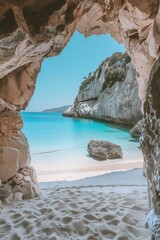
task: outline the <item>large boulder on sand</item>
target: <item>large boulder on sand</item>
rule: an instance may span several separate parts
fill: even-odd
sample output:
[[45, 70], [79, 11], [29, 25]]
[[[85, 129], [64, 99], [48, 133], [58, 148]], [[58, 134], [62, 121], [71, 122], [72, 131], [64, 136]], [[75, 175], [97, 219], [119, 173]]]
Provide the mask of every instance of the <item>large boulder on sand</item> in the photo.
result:
[[123, 157], [122, 150], [120, 146], [107, 141], [105, 141], [91, 140], [88, 145], [88, 149], [87, 149], [90, 156], [97, 160], [102, 160], [113, 159], [121, 158]]

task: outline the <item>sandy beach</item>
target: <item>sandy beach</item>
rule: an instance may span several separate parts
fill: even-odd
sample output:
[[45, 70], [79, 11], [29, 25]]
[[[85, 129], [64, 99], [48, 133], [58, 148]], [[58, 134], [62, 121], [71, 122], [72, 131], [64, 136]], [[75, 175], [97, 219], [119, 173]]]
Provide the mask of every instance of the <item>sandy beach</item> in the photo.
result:
[[[59, 181], [64, 180], [70, 180], [68, 181], [74, 180], [101, 175], [107, 173], [118, 171], [124, 171], [136, 168], [143, 168], [143, 159], [142, 152], [138, 148], [133, 145], [131, 149], [125, 149], [125, 147], [122, 147], [123, 151], [123, 159], [117, 159], [105, 161], [99, 161], [95, 160], [88, 155], [86, 148], [86, 146], [81, 150], [81, 146], [68, 149], [61, 151], [54, 152], [42, 154], [32, 155], [32, 165], [35, 169], [37, 173], [37, 178], [39, 182]], [[44, 161], [45, 158], [48, 161]]]
[[46, 182], [40, 183], [42, 195], [37, 198], [14, 203], [5, 207], [0, 216], [0, 240], [14, 240], [18, 239], [27, 240], [50, 240], [104, 240], [108, 239], [123, 240], [140, 240], [149, 239], [149, 234], [148, 229], [143, 228], [148, 211], [146, 180], [142, 175], [142, 168], [125, 171], [121, 171], [94, 177], [90, 177], [74, 181], [68, 181]]
[[[40, 141], [37, 144], [39, 151], [34, 150], [34, 144], [31, 150], [32, 166], [36, 171], [37, 177], [41, 190], [41, 195], [35, 198], [11, 203], [5, 205], [0, 215], [0, 240], [107, 240], [111, 239], [116, 240], [145, 240], [149, 239], [149, 231], [144, 227], [146, 218], [149, 211], [147, 196], [147, 191], [146, 180], [143, 174], [143, 157], [138, 142], [131, 138], [128, 132], [115, 129], [111, 129], [110, 136], [121, 143], [123, 158], [104, 161], [98, 161], [90, 157], [87, 150], [88, 139], [79, 139], [79, 133], [74, 134], [72, 133], [77, 142], [73, 144], [72, 140], [65, 138], [62, 147], [59, 141], [59, 147], [51, 148], [53, 143], [48, 146], [51, 150], [39, 146]], [[101, 126], [103, 129], [101, 138], [106, 137], [106, 125]], [[13, 200], [16, 193], [13, 188]], [[32, 197], [34, 196], [25, 194], [25, 196]], [[56, 136], [59, 137], [59, 130]], [[117, 135], [114, 136], [115, 130]], [[99, 129], [96, 134], [99, 134]]]

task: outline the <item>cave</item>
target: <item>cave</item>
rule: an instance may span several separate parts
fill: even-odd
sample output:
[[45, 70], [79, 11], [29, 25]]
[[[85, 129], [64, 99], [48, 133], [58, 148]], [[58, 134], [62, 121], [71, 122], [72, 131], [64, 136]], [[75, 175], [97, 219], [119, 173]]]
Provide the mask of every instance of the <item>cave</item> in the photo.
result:
[[0, 179], [4, 182], [13, 177], [21, 168], [21, 171], [30, 164], [30, 156], [27, 139], [21, 131], [23, 123], [19, 111], [25, 109], [34, 92], [36, 79], [41, 67], [41, 63], [44, 58], [58, 55], [66, 45], [73, 33], [78, 31], [87, 37], [93, 34], [98, 35], [108, 33], [120, 43], [124, 44], [130, 56], [138, 74], [139, 94], [143, 104], [144, 124], [141, 140], [141, 146], [144, 157], [144, 165], [146, 177], [147, 177], [151, 211], [148, 217], [147, 224], [149, 225], [153, 239], [159, 239], [160, 235], [158, 229], [160, 225], [160, 172], [159, 137], [159, 99], [157, 99], [159, 95], [159, 59], [160, 53], [159, 48], [160, 44], [159, 31], [160, 31], [159, 4], [158, 0], [150, 0], [146, 2], [134, 0], [112, 0], [106, 1], [84, 0], [80, 1], [74, 0], [59, 1], [53, 0], [46, 0], [42, 2], [38, 0], [30, 1], [20, 1], [18, 0], [10, 1], [1, 0], [0, 5], [1, 6], [0, 13], [0, 74], [1, 72], [0, 81]]

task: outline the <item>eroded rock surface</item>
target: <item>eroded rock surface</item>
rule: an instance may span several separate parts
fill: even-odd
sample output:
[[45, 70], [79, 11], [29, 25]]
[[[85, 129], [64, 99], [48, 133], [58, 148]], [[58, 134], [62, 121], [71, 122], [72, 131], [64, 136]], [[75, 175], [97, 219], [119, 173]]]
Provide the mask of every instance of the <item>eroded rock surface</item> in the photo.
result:
[[35, 88], [35, 84], [37, 75], [40, 69], [40, 62], [34, 62], [36, 63], [31, 63], [15, 70], [11, 73], [4, 77], [0, 81], [0, 179], [4, 182], [15, 175], [19, 169], [29, 166], [31, 160], [28, 142], [21, 130], [23, 123], [18, 110], [23, 109], [27, 106], [28, 102], [32, 95]]
[[[32, 168], [34, 167], [26, 167], [21, 170], [18, 171], [15, 176], [10, 179], [4, 183], [0, 186], [0, 204], [1, 202], [4, 204], [9, 203], [13, 201], [20, 201], [23, 199], [28, 199], [39, 196], [40, 194], [40, 189], [37, 183], [37, 180], [35, 170]], [[2, 207], [1, 203], [0, 205], [0, 209]]]
[[[48, 0], [44, 1], [36, 0], [31, 1], [9, 0], [8, 1], [2, 0], [0, 3], [0, 97], [4, 102], [1, 112], [5, 111], [8, 112], [8, 116], [4, 116], [7, 122], [12, 111], [13, 117], [17, 119], [17, 115], [18, 111], [25, 108], [34, 91], [35, 80], [39, 70], [39, 63], [46, 57], [58, 55], [65, 46], [74, 32], [77, 30], [87, 36], [94, 34], [101, 34], [110, 33], [113, 37], [126, 46], [127, 51], [131, 58], [137, 72], [137, 78], [139, 86], [139, 93], [143, 104], [145, 102], [144, 108], [146, 123], [143, 137], [145, 140], [142, 148], [146, 164], [146, 170], [152, 192], [156, 194], [155, 203], [159, 202], [158, 197], [160, 193], [160, 183], [159, 179], [160, 175], [159, 138], [160, 135], [159, 130], [155, 131], [154, 124], [158, 127], [160, 117], [159, 112], [159, 105], [158, 94], [152, 99], [154, 91], [147, 91], [150, 73], [153, 67], [160, 56], [159, 46], [160, 48], [160, 17], [159, 0], [140, 1], [134, 0], [106, 0], [102, 1], [88, 0], [61, 0]], [[13, 148], [18, 150], [17, 158], [15, 152], [15, 163], [18, 171], [18, 167], [19, 161], [18, 157], [19, 151], [17, 147], [13, 147], [8, 140], [8, 133], [6, 133], [6, 125], [0, 116], [0, 144], [1, 148], [0, 153], [0, 161], [2, 161], [3, 152], [3, 147]], [[9, 139], [13, 140], [20, 130], [18, 125], [13, 121], [15, 125], [8, 128], [10, 133]], [[160, 85], [159, 83], [151, 80], [153, 89]], [[153, 107], [154, 111], [147, 112], [148, 106]], [[13, 106], [12, 110], [8, 110], [9, 103]], [[26, 68], [31, 68], [27, 73]], [[28, 79], [24, 83], [22, 79]], [[23, 161], [28, 163], [28, 159]], [[148, 147], [149, 151], [145, 151]], [[7, 164], [11, 164], [10, 160]]]
[[130, 133], [132, 137], [139, 138], [141, 136], [143, 127], [144, 124], [143, 119], [139, 121], [138, 121], [136, 125], [130, 130]]
[[86, 36], [94, 34], [100, 34], [109, 33], [120, 42], [124, 43], [139, 75], [138, 79], [140, 86], [140, 97], [145, 100], [148, 78], [150, 72], [156, 60], [159, 56], [159, 0], [150, 0], [146, 2], [136, 1], [108, 0], [104, 1], [84, 0], [80, 1], [74, 0], [66, 0], [62, 1], [52, 0], [47, 0], [43, 2], [39, 0], [27, 1], [22, 1], [16, 0], [14, 1], [1, 1], [0, 29], [0, 66], [1, 78], [29, 64], [41, 61], [45, 57], [53, 56], [59, 54], [69, 40], [74, 31], [78, 30]]
[[82, 83], [80, 87], [79, 92], [74, 102], [74, 105], [67, 110], [64, 114], [65, 116], [82, 117], [87, 117], [97, 119], [107, 120], [107, 121], [132, 125], [136, 124], [142, 117], [141, 106], [141, 102], [138, 95], [138, 84], [136, 78], [136, 72], [134, 67], [130, 62], [130, 58], [127, 54], [119, 53], [114, 53], [111, 57], [107, 58], [98, 68], [94, 73], [90, 73], [88, 77]]
[[146, 101], [144, 105], [144, 123], [142, 133], [142, 135], [140, 139], [142, 151], [144, 156], [144, 160], [145, 174], [147, 176], [150, 208], [153, 208], [150, 213], [147, 220], [147, 227], [148, 225], [153, 239], [160, 240], [160, 230], [159, 232], [160, 226], [160, 97], [159, 99], [160, 93], [160, 59], [158, 59], [152, 70], [150, 75], [150, 79], [147, 93], [147, 97]]
[[1, 99], [0, 102], [0, 179], [4, 182], [15, 175], [19, 169], [23, 168], [29, 165], [30, 161], [30, 155], [28, 142], [26, 138], [22, 132], [21, 131], [23, 124], [21, 117], [19, 113], [13, 105], [7, 103]]

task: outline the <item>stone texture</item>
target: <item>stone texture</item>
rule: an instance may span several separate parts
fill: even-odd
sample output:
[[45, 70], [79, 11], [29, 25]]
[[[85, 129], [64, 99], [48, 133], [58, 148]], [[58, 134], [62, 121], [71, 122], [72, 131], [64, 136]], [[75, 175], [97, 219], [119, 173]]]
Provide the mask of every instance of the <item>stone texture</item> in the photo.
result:
[[130, 131], [130, 135], [133, 137], [138, 138], [141, 136], [142, 132], [143, 125], [144, 123], [143, 124], [143, 119], [139, 121], [138, 122]]
[[19, 169], [28, 166], [30, 162], [30, 154], [28, 142], [26, 138], [22, 132], [21, 133], [21, 129], [23, 125], [21, 117], [18, 111], [14, 111], [14, 107], [13, 107], [7, 103], [2, 100], [1, 99], [0, 105], [3, 106], [3, 111], [0, 112], [0, 177], [2, 181], [3, 182], [8, 181], [7, 180], [15, 175]]
[[150, 230], [153, 239], [160, 239], [160, 230], [159, 232], [160, 226], [160, 139], [160, 97], [159, 99], [160, 93], [160, 59], [158, 59], [156, 63], [151, 72], [150, 77], [147, 94], [147, 98], [144, 107], [144, 123], [140, 140], [142, 152], [143, 152], [144, 158], [145, 176], [146, 174], [148, 185], [148, 189], [150, 208], [153, 208], [150, 213], [147, 220], [147, 224]]
[[0, 201], [0, 212], [3, 208], [3, 204], [1, 200]]
[[90, 156], [97, 160], [101, 160], [101, 161], [105, 160], [110, 159], [122, 158], [123, 156], [121, 147], [117, 145], [107, 141], [105, 141], [91, 140], [88, 145], [87, 149]]
[[30, 63], [23, 66], [18, 69], [15, 70], [2, 78], [1, 77], [0, 86], [0, 98], [4, 100], [6, 103], [10, 103], [15, 105], [17, 109], [23, 109], [27, 106], [28, 102], [32, 96], [35, 88], [36, 79], [39, 72], [40, 71], [41, 63], [39, 60], [38, 62]]
[[[1, 78], [5, 77], [17, 70], [23, 70], [24, 66], [41, 61], [45, 57], [57, 55], [64, 47], [75, 30], [78, 30], [86, 36], [94, 34], [100, 34], [109, 33], [120, 42], [124, 43], [139, 75], [140, 93], [144, 102], [147, 85], [148, 77], [153, 65], [159, 54], [158, 45], [159, 47], [158, 28], [159, 20], [158, 16], [159, 10], [158, 8], [159, 4], [158, 0], [150, 0], [143, 4], [139, 1], [123, 1], [119, 0], [111, 1], [100, 1], [86, 0], [78, 1], [74, 0], [62, 1], [52, 1], [48, 0], [43, 3], [37, 0], [24, 3], [23, 1], [1, 1], [1, 11], [0, 24], [1, 28], [0, 35], [0, 66]], [[23, 105], [25, 101], [20, 99], [18, 94], [18, 100], [17, 104]]]
[[152, 209], [149, 214], [146, 220], [145, 227], [148, 228], [149, 228], [151, 237], [151, 239], [158, 240], [159, 240], [160, 232], [160, 215], [158, 214]]
[[36, 197], [40, 195], [40, 190], [38, 185], [36, 176], [35, 171], [32, 167], [26, 167], [21, 170], [19, 170], [17, 174], [12, 178], [7, 181], [8, 182], [3, 183], [1, 188], [0, 189], [0, 201], [2, 201], [5, 205], [5, 203], [9, 203], [13, 201], [19, 201], [23, 199], [26, 199]]
[[141, 106], [141, 102], [138, 95], [138, 84], [136, 80], [136, 72], [133, 66], [130, 62], [130, 58], [127, 54], [119, 53], [114, 53], [111, 57], [106, 59], [98, 68], [94, 73], [90, 73], [88, 77], [83, 81], [81, 85], [77, 96], [72, 107], [65, 111], [64, 116], [85, 117], [96, 119], [100, 119], [109, 121], [131, 125], [135, 125], [142, 117]]
[[15, 175], [19, 169], [29, 166], [31, 160], [30, 155], [29, 147], [27, 139], [21, 131], [23, 124], [21, 117], [19, 113], [19, 109], [24, 109], [27, 105], [29, 100], [32, 95], [35, 88], [35, 84], [37, 75], [40, 69], [40, 62], [34, 62], [36, 63], [31, 63], [13, 71], [13, 72], [2, 78], [0, 82], [0, 167], [0, 177], [3, 183]]
[[1, 155], [0, 162], [0, 175], [3, 182], [7, 181], [8, 179], [12, 177], [17, 173], [18, 169], [18, 159], [19, 157], [18, 150], [10, 147], [0, 147], [0, 157]]
[[2, 188], [0, 188], [0, 198], [3, 199], [8, 197], [11, 193], [8, 189]]
[[14, 197], [14, 201], [21, 201], [23, 198], [23, 193], [21, 192], [17, 192], [19, 191], [15, 192]]
[[70, 106], [67, 110], [64, 110], [66, 111], [62, 113], [63, 116], [68, 117], [77, 117], [77, 115], [75, 111], [74, 106]]

